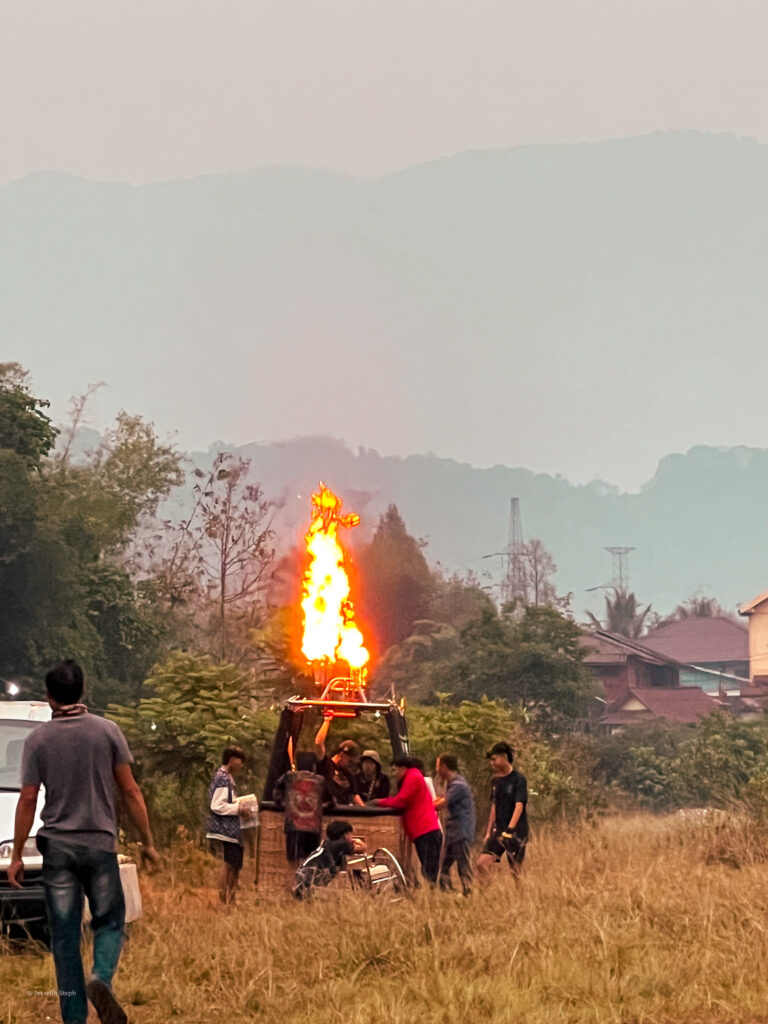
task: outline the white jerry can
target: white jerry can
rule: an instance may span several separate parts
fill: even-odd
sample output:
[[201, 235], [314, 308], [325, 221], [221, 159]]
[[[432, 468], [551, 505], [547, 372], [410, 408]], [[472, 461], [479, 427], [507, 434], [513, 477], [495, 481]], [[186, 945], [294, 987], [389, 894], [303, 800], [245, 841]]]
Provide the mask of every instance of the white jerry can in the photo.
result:
[[[127, 924], [142, 917], [142, 903], [136, 864], [124, 855], [120, 854], [118, 860], [120, 876], [125, 902], [125, 923]], [[89, 922], [92, 917], [87, 897], [84, 899], [83, 923]]]
[[120, 870], [120, 876], [125, 900], [126, 924], [136, 920], [142, 916], [142, 903], [136, 863], [128, 861], [119, 864]]

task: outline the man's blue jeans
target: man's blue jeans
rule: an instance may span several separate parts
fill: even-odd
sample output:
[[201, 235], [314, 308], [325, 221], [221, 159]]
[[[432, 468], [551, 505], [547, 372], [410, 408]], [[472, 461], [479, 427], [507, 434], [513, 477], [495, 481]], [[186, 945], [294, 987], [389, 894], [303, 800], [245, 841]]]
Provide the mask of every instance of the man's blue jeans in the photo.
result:
[[42, 881], [45, 889], [51, 935], [51, 946], [56, 972], [63, 1024], [85, 1024], [87, 1017], [87, 1001], [80, 945], [84, 893], [88, 897], [92, 918], [91, 924], [94, 935], [93, 975], [109, 986], [117, 967], [123, 942], [125, 914], [125, 904], [116, 854], [47, 837], [38, 837], [38, 845], [43, 855]]

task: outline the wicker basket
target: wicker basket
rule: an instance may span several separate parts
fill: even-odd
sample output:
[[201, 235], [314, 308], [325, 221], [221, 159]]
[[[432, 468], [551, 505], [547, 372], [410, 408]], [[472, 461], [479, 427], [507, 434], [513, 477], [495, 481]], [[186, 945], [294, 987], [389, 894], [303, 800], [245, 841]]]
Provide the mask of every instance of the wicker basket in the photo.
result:
[[[256, 884], [259, 892], [268, 893], [289, 892], [295, 876], [295, 866], [287, 860], [285, 846], [284, 817], [281, 811], [262, 807], [259, 817], [260, 823], [258, 845]], [[324, 815], [323, 830], [333, 820], [349, 820], [353, 827], [354, 835], [365, 840], [367, 849], [371, 853], [382, 847], [389, 849], [398, 859], [407, 877], [411, 875], [411, 845], [402, 831], [400, 815], [392, 812], [373, 813], [350, 807], [340, 809], [335, 813]]]

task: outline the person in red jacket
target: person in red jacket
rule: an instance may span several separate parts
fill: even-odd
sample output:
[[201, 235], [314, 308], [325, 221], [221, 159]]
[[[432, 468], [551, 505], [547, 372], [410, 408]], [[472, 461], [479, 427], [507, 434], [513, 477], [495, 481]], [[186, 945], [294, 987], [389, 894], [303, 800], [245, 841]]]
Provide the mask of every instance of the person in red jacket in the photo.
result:
[[407, 836], [414, 844], [421, 866], [423, 876], [431, 884], [435, 884], [438, 877], [442, 836], [436, 811], [422, 772], [416, 767], [413, 759], [405, 755], [398, 755], [392, 761], [399, 786], [398, 792], [394, 796], [378, 799], [370, 802], [382, 807], [388, 807], [402, 810], [402, 824]]

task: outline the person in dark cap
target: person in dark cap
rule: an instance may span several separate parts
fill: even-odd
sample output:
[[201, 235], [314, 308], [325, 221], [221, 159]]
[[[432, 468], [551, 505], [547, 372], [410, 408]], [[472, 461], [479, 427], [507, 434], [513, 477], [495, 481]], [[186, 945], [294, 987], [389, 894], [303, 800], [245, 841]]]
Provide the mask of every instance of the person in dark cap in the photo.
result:
[[329, 727], [334, 716], [332, 712], [326, 710], [323, 714], [323, 721], [315, 737], [315, 751], [318, 763], [316, 771], [327, 779], [330, 794], [334, 803], [341, 806], [354, 804], [362, 806], [363, 801], [359, 793], [358, 780], [356, 769], [359, 756], [359, 748], [354, 741], [346, 739], [341, 742], [335, 755], [329, 759], [326, 750], [326, 740]]
[[390, 793], [390, 779], [384, 772], [379, 753], [371, 748], [363, 751], [360, 761], [360, 774], [358, 778], [358, 786], [360, 795], [365, 803], [381, 798], [388, 797]]
[[504, 855], [515, 878], [519, 877], [529, 836], [526, 810], [527, 804], [527, 782], [524, 776], [513, 767], [514, 751], [508, 743], [502, 741], [494, 744], [487, 753], [493, 773], [491, 796], [491, 809], [482, 852], [477, 862], [478, 873], [483, 876], [488, 876], [494, 865], [500, 862]]

